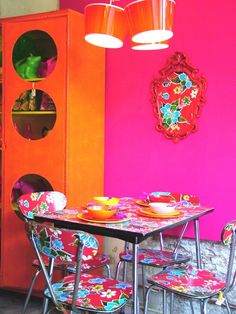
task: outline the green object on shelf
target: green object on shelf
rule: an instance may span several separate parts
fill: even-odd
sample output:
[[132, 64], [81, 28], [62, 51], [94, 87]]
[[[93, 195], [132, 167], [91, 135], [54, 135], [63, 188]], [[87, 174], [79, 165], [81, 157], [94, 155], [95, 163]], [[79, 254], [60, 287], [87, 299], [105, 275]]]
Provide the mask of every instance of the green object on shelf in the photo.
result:
[[26, 79], [30, 79], [37, 78], [38, 74], [38, 68], [41, 61], [41, 56], [30, 56], [26, 58], [19, 61], [14, 65], [17, 73], [23, 78]]

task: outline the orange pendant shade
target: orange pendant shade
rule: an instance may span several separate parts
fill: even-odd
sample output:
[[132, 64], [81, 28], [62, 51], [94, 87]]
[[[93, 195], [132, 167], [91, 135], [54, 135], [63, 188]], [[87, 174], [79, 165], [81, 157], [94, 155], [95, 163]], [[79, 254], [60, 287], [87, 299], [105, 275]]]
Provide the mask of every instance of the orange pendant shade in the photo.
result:
[[163, 42], [151, 43], [141, 43], [143, 44], [137, 43], [131, 43], [131, 48], [134, 50], [159, 50], [164, 49], [169, 47], [169, 45], [168, 41], [161, 41]]
[[154, 43], [166, 40], [173, 36], [173, 30], [174, 8], [175, 4], [174, 0], [140, 0], [128, 4], [125, 8], [125, 12], [127, 16], [130, 30], [131, 40], [137, 43]]
[[93, 3], [95, 4], [90, 4], [85, 7], [85, 40], [91, 44], [105, 48], [119, 48], [123, 46], [123, 42], [125, 37], [127, 33], [127, 25], [126, 18], [124, 13], [124, 9], [110, 4], [100, 3]]

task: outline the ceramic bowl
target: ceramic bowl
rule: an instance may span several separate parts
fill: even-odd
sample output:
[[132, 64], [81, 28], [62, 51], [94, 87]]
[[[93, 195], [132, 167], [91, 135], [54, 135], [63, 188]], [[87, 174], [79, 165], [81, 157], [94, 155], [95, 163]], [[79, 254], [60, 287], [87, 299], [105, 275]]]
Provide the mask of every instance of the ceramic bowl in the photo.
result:
[[151, 207], [152, 212], [159, 214], [168, 214], [174, 211], [175, 209], [176, 208], [172, 205], [167, 203], [154, 202], [150, 202], [152, 203], [149, 203], [150, 209]]
[[88, 212], [93, 218], [101, 220], [102, 219], [106, 219], [112, 217], [115, 213], [115, 209], [109, 209], [109, 207], [105, 205], [92, 205], [87, 207]]
[[93, 197], [93, 198], [96, 203], [110, 206], [114, 206], [118, 204], [119, 202], [119, 198], [112, 197], [100, 196], [95, 196], [97, 197]]

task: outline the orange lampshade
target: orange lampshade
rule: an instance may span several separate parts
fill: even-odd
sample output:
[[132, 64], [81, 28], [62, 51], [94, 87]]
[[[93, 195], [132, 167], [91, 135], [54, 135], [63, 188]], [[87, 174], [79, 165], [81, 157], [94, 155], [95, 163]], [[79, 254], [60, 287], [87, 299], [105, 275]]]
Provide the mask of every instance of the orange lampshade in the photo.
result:
[[128, 4], [125, 8], [125, 12], [127, 16], [131, 38], [131, 40], [137, 43], [153, 43], [163, 41], [168, 39], [173, 36], [173, 28], [174, 12], [175, 0], [140, 0]]
[[124, 9], [110, 4], [100, 3], [93, 3], [95, 4], [90, 4], [85, 7], [85, 40], [91, 44], [102, 47], [107, 48], [119, 48], [123, 46], [123, 42], [125, 37], [127, 33], [127, 22], [126, 17], [124, 13]]
[[167, 41], [161, 41], [163, 42], [151, 43], [145, 43], [139, 44], [141, 43], [136, 43], [132, 42], [131, 44], [131, 48], [134, 50], [159, 50], [164, 49], [169, 47], [169, 42]]

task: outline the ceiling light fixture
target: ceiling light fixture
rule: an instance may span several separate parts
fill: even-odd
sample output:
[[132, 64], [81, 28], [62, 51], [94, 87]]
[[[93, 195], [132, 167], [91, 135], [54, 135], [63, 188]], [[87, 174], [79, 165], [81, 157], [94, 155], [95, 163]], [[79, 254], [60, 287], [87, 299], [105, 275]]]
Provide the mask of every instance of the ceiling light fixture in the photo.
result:
[[127, 21], [124, 13], [124, 9], [120, 7], [111, 4], [99, 3], [93, 3], [95, 4], [90, 4], [85, 7], [85, 40], [91, 44], [101, 47], [108, 48], [118, 48], [122, 47], [125, 37], [127, 33]]
[[111, 3], [115, 0], [110, 0], [110, 4], [102, 3], [94, 3], [90, 4], [85, 7], [85, 40], [91, 44], [105, 48], [118, 48], [122, 47], [129, 28], [129, 33], [131, 37], [131, 41], [137, 43], [137, 45], [132, 45], [132, 49], [137, 50], [150, 50], [163, 49], [168, 47], [168, 43], [162, 42], [170, 39], [173, 35], [173, 25], [175, 0], [140, 0], [132, 2], [125, 7], [124, 9]]
[[158, 42], [169, 39], [173, 36], [173, 28], [174, 12], [175, 0], [139, 0], [128, 4], [125, 8], [125, 12], [128, 18], [128, 22], [131, 38], [131, 40], [137, 43], [147, 43]]

